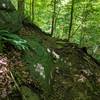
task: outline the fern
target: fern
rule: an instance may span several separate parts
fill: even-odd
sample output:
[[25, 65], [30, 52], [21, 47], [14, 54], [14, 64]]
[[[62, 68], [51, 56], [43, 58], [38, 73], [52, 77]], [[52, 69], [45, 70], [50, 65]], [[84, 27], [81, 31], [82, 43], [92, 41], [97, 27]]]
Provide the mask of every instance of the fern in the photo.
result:
[[16, 47], [17, 49], [22, 50], [27, 50], [28, 49], [28, 45], [26, 40], [22, 39], [21, 37], [17, 35], [4, 30], [0, 30], [0, 40], [4, 40], [4, 41], [8, 42]]
[[0, 33], [0, 38], [2, 42], [2, 40], [8, 42], [16, 47], [18, 48], [16, 49], [23, 50], [24, 50], [24, 54], [22, 58], [22, 59], [27, 66], [27, 67], [30, 72], [31, 77], [32, 75], [33, 80], [34, 80], [38, 81], [39, 85], [37, 86], [39, 86], [44, 90], [45, 90], [46, 93], [50, 93], [51, 89], [51, 78], [54, 67], [53, 66], [53, 60], [52, 58], [48, 53], [46, 49], [43, 45], [34, 35], [30, 37], [24, 37], [23, 35], [23, 38], [15, 34], [11, 33], [7, 31], [1, 30]]

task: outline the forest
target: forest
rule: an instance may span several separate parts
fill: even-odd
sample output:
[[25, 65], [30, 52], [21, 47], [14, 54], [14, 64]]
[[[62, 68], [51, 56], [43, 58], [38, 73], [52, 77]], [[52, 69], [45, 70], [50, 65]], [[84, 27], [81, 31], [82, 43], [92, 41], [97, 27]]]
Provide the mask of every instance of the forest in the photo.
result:
[[100, 0], [0, 0], [0, 100], [100, 100]]

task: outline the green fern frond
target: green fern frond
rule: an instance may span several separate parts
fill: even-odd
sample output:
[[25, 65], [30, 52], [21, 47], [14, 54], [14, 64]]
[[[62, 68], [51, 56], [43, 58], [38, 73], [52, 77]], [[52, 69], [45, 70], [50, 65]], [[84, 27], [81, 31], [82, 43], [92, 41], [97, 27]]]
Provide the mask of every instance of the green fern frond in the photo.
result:
[[27, 50], [28, 49], [28, 45], [26, 40], [22, 39], [21, 37], [17, 35], [4, 30], [0, 30], [0, 39], [4, 40], [8, 42], [16, 47], [18, 48], [16, 49], [23, 50]]

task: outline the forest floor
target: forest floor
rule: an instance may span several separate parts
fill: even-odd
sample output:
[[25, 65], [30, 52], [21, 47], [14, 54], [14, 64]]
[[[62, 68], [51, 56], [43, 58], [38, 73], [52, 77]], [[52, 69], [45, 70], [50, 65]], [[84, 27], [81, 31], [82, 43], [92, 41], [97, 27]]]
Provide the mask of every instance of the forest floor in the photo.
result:
[[[8, 63], [6, 64], [0, 64], [2, 67], [0, 70], [0, 78], [2, 81], [1, 83], [0, 81], [0, 85], [2, 89], [0, 93], [3, 96], [7, 95], [9, 99], [10, 100], [23, 100], [27, 98], [26, 100], [99, 100], [100, 98], [100, 64], [91, 56], [87, 53], [86, 48], [80, 48], [77, 44], [65, 42], [51, 37], [42, 32], [41, 29], [36, 26], [32, 25], [28, 23], [23, 23], [23, 28], [19, 31], [18, 35], [21, 36], [28, 41], [32, 41], [33, 40], [32, 36], [33, 37], [37, 38], [39, 43], [43, 45], [43, 47], [47, 49], [47, 51], [52, 58], [53, 68], [51, 82], [51, 91], [53, 91], [48, 93], [45, 89], [45, 88], [38, 84], [42, 81], [33, 79], [30, 74], [30, 72], [26, 66], [26, 63], [22, 61], [22, 56], [26, 54], [19, 50], [16, 50], [12, 45], [8, 44], [7, 44], [5, 48], [4, 52], [5, 53], [0, 55], [0, 60], [4, 59], [4, 62]], [[34, 94], [30, 93], [31, 97], [26, 98], [28, 97], [26, 96], [30, 94], [25, 94], [25, 91], [28, 91], [28, 87]], [[35, 58], [35, 54], [34, 52], [33, 61]], [[23, 93], [23, 89], [25, 90]], [[5, 81], [3, 80], [6, 79]]]

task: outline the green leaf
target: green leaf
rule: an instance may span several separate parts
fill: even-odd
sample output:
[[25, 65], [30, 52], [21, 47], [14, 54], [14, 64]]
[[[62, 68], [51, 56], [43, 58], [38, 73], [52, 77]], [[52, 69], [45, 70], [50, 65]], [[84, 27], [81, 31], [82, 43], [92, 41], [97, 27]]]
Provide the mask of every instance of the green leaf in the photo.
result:
[[8, 31], [0, 30], [0, 35], [1, 39], [6, 41], [18, 48], [20, 50], [24, 50], [28, 49], [28, 46], [27, 41], [23, 39], [19, 36], [15, 34], [7, 32]]

